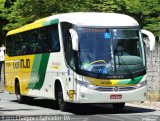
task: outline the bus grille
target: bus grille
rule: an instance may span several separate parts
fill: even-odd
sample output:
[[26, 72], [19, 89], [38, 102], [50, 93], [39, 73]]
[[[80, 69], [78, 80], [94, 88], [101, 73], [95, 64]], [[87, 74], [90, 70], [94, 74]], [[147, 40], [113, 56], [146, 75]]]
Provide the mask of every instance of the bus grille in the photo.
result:
[[98, 87], [94, 90], [100, 91], [129, 91], [137, 89], [137, 86], [133, 86], [123, 87], [118, 87], [118, 88], [118, 90], [115, 90], [115, 88], [117, 88], [117, 87], [100, 87], [101, 86]]

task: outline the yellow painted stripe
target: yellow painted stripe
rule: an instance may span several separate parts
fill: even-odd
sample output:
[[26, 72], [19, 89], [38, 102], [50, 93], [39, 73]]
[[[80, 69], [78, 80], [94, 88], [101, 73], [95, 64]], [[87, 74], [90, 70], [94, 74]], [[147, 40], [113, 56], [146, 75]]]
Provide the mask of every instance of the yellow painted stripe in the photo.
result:
[[46, 18], [42, 18], [42, 19], [37, 20], [33, 23], [42, 23], [46, 21]]
[[28, 25], [27, 25], [18, 29], [13, 30], [7, 33], [7, 36], [10, 35], [22, 32], [34, 29], [42, 27], [43, 24], [41, 23], [35, 23], [37, 24], [33, 23]]
[[107, 80], [92, 78], [88, 77], [84, 77], [86, 81], [87, 79], [92, 85], [103, 86], [112, 86], [116, 85], [119, 81], [119, 80], [110, 79], [112, 80], [108, 79]]
[[24, 26], [17, 29], [11, 31], [6, 34], [9, 35], [10, 35], [22, 32], [29, 30], [30, 30], [42, 27], [44, 22], [46, 22], [46, 18], [42, 18], [42, 19], [37, 20], [34, 22], [30, 24], [28, 24]]

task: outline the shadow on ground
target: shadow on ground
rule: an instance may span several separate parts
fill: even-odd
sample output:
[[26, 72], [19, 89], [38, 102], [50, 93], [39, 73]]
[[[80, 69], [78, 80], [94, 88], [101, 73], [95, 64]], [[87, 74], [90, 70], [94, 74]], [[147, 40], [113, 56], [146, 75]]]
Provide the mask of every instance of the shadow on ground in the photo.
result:
[[[119, 112], [114, 111], [111, 104], [71, 104], [70, 107], [67, 112], [74, 113], [72, 114], [79, 115], [88, 115], [105, 114], [118, 114], [116, 113], [123, 114], [130, 114], [141, 113], [139, 114], [144, 113], [157, 111], [153, 109], [141, 108], [137, 107], [125, 106], [125, 109], [123, 111]], [[43, 99], [34, 99], [33, 101], [29, 101], [25, 103], [26, 105], [42, 107], [42, 108], [46, 108], [55, 110], [59, 110], [57, 105], [56, 101]], [[15, 100], [11, 101], [14, 102], [18, 102]]]

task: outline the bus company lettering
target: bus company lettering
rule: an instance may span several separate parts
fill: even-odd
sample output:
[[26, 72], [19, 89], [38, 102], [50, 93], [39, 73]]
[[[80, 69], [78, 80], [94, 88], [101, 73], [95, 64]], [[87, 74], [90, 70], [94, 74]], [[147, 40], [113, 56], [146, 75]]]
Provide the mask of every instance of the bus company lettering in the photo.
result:
[[55, 67], [60, 67], [61, 65], [61, 63], [59, 62], [53, 62], [52, 60], [52, 65], [53, 69]]
[[15, 60], [13, 63], [13, 68], [17, 69], [20, 68], [30, 68], [30, 59], [23, 59], [19, 60]]
[[61, 66], [61, 63], [59, 62], [53, 62], [52, 60], [52, 66]]
[[112, 85], [111, 81], [103, 81], [102, 80], [101, 85]]
[[6, 63], [8, 62], [6, 62], [5, 66], [7, 67], [11, 67], [11, 62]]

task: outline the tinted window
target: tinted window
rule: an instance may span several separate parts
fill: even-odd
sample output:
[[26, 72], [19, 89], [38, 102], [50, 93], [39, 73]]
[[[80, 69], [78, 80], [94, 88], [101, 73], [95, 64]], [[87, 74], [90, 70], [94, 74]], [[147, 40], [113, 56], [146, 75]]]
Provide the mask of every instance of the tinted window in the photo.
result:
[[33, 54], [41, 53], [54, 52], [58, 52], [60, 51], [60, 47], [58, 31], [58, 24], [57, 24], [50, 26], [36, 29], [20, 33], [13, 35], [7, 37], [7, 43], [6, 41], [7, 49], [7, 54], [10, 56], [22, 55]]
[[51, 46], [52, 51], [57, 52], [61, 51], [60, 50], [59, 36], [58, 31], [58, 25], [56, 24], [57, 25], [52, 25], [50, 29], [49, 34], [50, 38]]
[[75, 69], [75, 53], [72, 48], [72, 45], [71, 36], [69, 32], [69, 29], [73, 28], [72, 27], [72, 25], [68, 23], [62, 23], [62, 28], [63, 40], [65, 55], [65, 57], [68, 65], [74, 69]]

